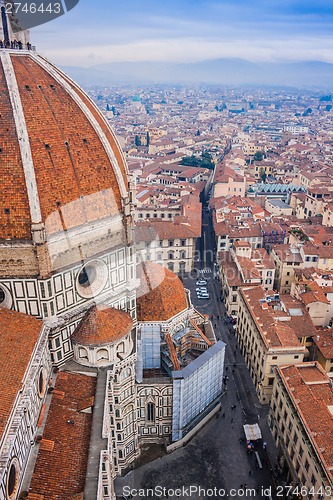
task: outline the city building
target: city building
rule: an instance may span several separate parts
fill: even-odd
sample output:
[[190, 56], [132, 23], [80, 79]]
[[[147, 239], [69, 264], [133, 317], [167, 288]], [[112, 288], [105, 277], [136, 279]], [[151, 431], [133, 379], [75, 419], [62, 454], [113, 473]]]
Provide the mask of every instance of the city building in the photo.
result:
[[298, 364], [291, 363], [275, 368], [275, 377], [269, 415], [270, 425], [278, 450], [278, 466], [287, 472], [287, 482], [300, 494], [308, 498], [332, 499], [333, 478], [332, 473], [332, 422], [333, 392], [331, 380], [317, 362], [309, 362]]
[[236, 241], [233, 246], [230, 252], [219, 252], [218, 256], [219, 270], [226, 310], [228, 314], [236, 317], [238, 313], [239, 296], [238, 291], [239, 287], [247, 287], [251, 285], [255, 286], [262, 285], [265, 290], [273, 290], [275, 269], [273, 260], [269, 256], [264, 248], [253, 250], [250, 244], [247, 242]]
[[237, 323], [237, 335], [240, 348], [250, 372], [251, 377], [261, 403], [266, 404], [270, 401], [274, 382], [274, 367], [289, 363], [301, 362], [308, 354], [306, 344], [316, 332], [314, 326], [305, 310], [301, 308], [300, 302], [294, 299], [290, 300], [290, 296], [286, 296], [275, 293], [268, 293], [260, 286], [254, 287], [239, 288], [239, 305]]

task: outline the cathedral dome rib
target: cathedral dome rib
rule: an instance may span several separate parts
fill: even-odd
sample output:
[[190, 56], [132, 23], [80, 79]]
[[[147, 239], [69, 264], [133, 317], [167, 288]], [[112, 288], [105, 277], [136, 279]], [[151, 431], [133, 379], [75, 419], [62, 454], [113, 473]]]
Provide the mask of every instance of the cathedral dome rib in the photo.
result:
[[178, 276], [168, 269], [155, 263], [146, 262], [138, 265], [138, 277], [140, 281], [139, 295], [137, 299], [137, 313], [138, 321], [166, 321], [186, 309], [188, 305], [185, 291], [182, 283]]
[[98, 306], [93, 306], [86, 314], [74, 332], [71, 338], [73, 343], [84, 346], [97, 346], [104, 345], [116, 342], [120, 340], [128, 334], [133, 329], [133, 321], [129, 314], [123, 311], [104, 305], [100, 305]]
[[0, 55], [0, 122], [1, 126], [0, 153], [1, 178], [0, 197], [1, 201], [0, 214], [1, 240], [32, 240], [31, 228], [35, 225], [43, 224], [48, 235], [69, 230], [111, 216], [121, 216], [128, 201], [129, 189], [126, 164], [116, 138], [102, 114], [86, 94], [67, 76], [45, 59], [31, 51], [17, 50], [1, 50]]

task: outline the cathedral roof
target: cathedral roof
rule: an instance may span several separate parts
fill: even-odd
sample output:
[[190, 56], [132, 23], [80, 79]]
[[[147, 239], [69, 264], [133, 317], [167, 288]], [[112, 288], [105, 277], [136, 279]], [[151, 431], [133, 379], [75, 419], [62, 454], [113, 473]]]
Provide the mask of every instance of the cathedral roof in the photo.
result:
[[118, 341], [129, 333], [133, 327], [133, 320], [129, 314], [121, 310], [104, 305], [101, 305], [90, 308], [74, 332], [71, 338], [73, 343], [85, 346], [97, 346], [112, 343]]
[[42, 321], [30, 316], [4, 308], [0, 308], [0, 389], [1, 393], [0, 406], [0, 437], [1, 437], [9, 419], [18, 392], [22, 387], [24, 377], [42, 327]]
[[80, 411], [85, 402], [89, 401], [89, 406], [93, 406], [97, 378], [81, 374], [65, 372], [60, 372], [57, 377], [43, 434], [39, 447], [38, 455], [29, 489], [29, 498], [55, 500], [60, 498], [73, 500], [77, 498], [82, 498], [85, 484], [92, 423], [92, 413]]
[[104, 117], [87, 95], [67, 76], [49, 62], [32, 51], [18, 50], [3, 50], [0, 56], [0, 121], [1, 127], [0, 152], [0, 226], [2, 239], [31, 239], [31, 226], [43, 222], [49, 235], [122, 213], [123, 205], [122, 201], [128, 197], [127, 167], [117, 140]]
[[185, 291], [182, 283], [176, 274], [164, 267], [154, 263], [146, 262], [138, 266], [138, 276], [140, 279], [140, 286], [137, 301], [137, 315], [138, 321], [166, 321], [179, 313], [188, 307]]

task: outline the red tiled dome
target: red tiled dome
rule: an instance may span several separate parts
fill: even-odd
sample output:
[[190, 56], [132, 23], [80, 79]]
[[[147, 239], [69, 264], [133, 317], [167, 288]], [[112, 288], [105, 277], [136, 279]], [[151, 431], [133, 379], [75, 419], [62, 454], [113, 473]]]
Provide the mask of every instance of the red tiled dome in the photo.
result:
[[182, 283], [178, 277], [171, 271], [164, 267], [150, 262], [146, 262], [138, 266], [138, 276], [140, 279], [140, 288], [138, 289], [137, 308], [137, 315], [138, 321], [166, 321], [182, 311], [188, 307], [185, 291]]
[[74, 332], [71, 338], [73, 343], [85, 346], [96, 346], [103, 345], [115, 342], [123, 338], [130, 332], [133, 327], [133, 322], [131, 316], [126, 312], [104, 305], [100, 305], [98, 306], [93, 306], [86, 314]]
[[1, 127], [0, 150], [0, 196], [1, 204], [0, 217], [1, 239], [31, 239], [31, 224], [45, 223], [47, 234], [52, 234], [117, 214], [122, 214], [122, 199], [128, 197], [127, 168], [120, 147], [106, 120], [92, 101], [73, 81], [45, 59], [32, 52], [6, 50], [0, 56], [0, 123]]

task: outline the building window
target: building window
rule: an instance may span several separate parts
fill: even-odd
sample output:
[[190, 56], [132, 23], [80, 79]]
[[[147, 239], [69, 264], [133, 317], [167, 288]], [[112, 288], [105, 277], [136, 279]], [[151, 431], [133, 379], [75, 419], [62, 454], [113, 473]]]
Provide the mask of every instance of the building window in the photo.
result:
[[109, 360], [109, 354], [107, 349], [101, 349], [97, 351], [97, 353], [96, 358], [97, 362], [102, 362], [104, 360]]
[[174, 264], [171, 262], [170, 261], [167, 265], [168, 269], [172, 271], [174, 271]]
[[78, 276], [78, 281], [79, 285], [83, 287], [87, 287], [91, 285], [94, 281], [96, 278], [96, 271], [95, 267], [87, 265], [81, 271]]
[[186, 240], [182, 239], [181, 241], [180, 239], [180, 245], [182, 246], [186, 246]]
[[5, 287], [1, 286], [0, 289], [0, 304], [5, 307], [7, 308], [11, 308], [12, 302], [11, 296], [9, 292]]
[[88, 360], [88, 354], [87, 349], [86, 349], [82, 347], [80, 347], [79, 350], [79, 357], [80, 359], [84, 359]]
[[15, 499], [18, 491], [20, 474], [19, 465], [17, 458], [14, 458], [11, 463], [9, 469], [7, 480], [6, 488], [7, 492], [7, 496], [8, 500], [13, 500]]
[[169, 240], [168, 243], [169, 248], [170, 247], [174, 246], [174, 240]]
[[45, 368], [42, 367], [40, 370], [38, 380], [38, 394], [41, 399], [44, 396], [46, 388], [46, 372]]
[[154, 422], [155, 420], [155, 404], [151, 402], [148, 402], [146, 408], [146, 420], [150, 422]]
[[174, 257], [174, 252], [168, 252], [168, 259], [173, 259]]

